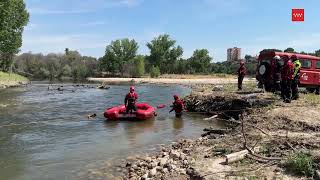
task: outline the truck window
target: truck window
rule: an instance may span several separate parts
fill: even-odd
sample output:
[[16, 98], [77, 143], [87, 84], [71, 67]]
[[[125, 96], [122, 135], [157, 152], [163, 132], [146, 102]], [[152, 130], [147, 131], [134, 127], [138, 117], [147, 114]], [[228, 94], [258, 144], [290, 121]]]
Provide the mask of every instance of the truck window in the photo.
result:
[[311, 68], [311, 60], [303, 59], [302, 58], [301, 63], [302, 68]]
[[320, 69], [320, 61], [317, 61], [316, 64], [316, 68], [319, 69]]

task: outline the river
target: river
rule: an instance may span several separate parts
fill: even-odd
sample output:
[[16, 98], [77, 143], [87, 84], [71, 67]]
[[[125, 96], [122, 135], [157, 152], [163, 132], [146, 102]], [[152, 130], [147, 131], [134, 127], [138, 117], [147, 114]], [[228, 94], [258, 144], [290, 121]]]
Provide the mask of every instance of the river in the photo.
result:
[[[69, 179], [78, 179], [84, 176], [89, 168], [96, 168], [103, 162], [113, 159], [120, 159], [136, 153], [145, 153], [157, 151], [160, 144], [168, 144], [180, 138], [190, 138], [199, 136], [203, 128], [208, 126], [209, 122], [203, 120], [203, 116], [192, 114], [186, 114], [180, 119], [176, 119], [173, 113], [168, 113], [173, 94], [187, 95], [191, 89], [181, 86], [174, 86], [138, 85], [136, 88], [140, 102], [147, 102], [154, 106], [161, 104], [168, 104], [165, 108], [157, 110], [158, 116], [150, 120], [139, 122], [106, 122], [102, 114], [105, 108], [115, 106], [123, 102], [124, 95], [128, 92], [128, 86], [112, 86], [107, 90], [79, 86], [75, 87], [70, 84], [63, 84], [64, 92], [48, 89], [48, 84], [37, 82], [27, 87], [8, 89], [0, 91], [0, 179], [12, 180], [22, 180]], [[97, 113], [97, 118], [88, 121], [86, 114]]]

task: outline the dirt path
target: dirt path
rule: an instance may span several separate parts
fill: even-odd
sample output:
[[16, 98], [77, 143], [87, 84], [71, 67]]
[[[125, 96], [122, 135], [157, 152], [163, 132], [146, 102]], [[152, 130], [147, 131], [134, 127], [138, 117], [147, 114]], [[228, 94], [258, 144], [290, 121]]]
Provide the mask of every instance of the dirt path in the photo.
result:
[[[138, 83], [144, 83], [163, 84], [181, 84], [185, 85], [196, 84], [224, 84], [237, 83], [237, 78], [209, 78], [189, 79], [183, 79], [175, 78], [177, 79], [169, 78], [88, 78], [89, 81], [105, 83], [133, 83], [131, 82]], [[255, 79], [250, 79], [246, 78], [245, 77], [244, 82], [255, 82]]]

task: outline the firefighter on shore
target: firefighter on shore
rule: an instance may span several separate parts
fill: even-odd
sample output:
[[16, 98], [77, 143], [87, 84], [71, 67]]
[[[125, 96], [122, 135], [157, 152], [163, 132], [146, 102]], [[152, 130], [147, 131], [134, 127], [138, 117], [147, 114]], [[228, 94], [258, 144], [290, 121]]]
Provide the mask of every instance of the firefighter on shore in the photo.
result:
[[244, 61], [240, 61], [240, 66], [237, 72], [238, 76], [238, 90], [242, 90], [242, 86], [243, 80], [246, 74], [246, 69]]
[[137, 110], [135, 105], [138, 98], [138, 96], [136, 92], [135, 93], [135, 89], [134, 86], [131, 86], [130, 89], [130, 91], [126, 96], [124, 101], [126, 109], [126, 113], [133, 112], [131, 111], [135, 111]]
[[172, 106], [171, 106], [172, 108], [169, 113], [173, 111], [175, 111], [175, 116], [179, 118], [180, 117], [182, 116], [182, 113], [185, 109], [183, 102], [179, 97], [178, 95], [174, 95], [173, 98], [174, 96], [174, 101]]
[[291, 59], [293, 63], [294, 68], [294, 72], [292, 78], [292, 82], [291, 86], [292, 92], [292, 98], [293, 100], [297, 100], [299, 97], [298, 86], [300, 77], [300, 73], [301, 63], [297, 57], [296, 55], [292, 55], [291, 58]]
[[284, 102], [289, 103], [291, 102], [291, 93], [292, 95], [291, 88], [292, 79], [294, 72], [294, 67], [292, 62], [290, 61], [289, 56], [283, 56], [284, 64], [281, 73], [281, 79], [282, 77], [281, 86], [281, 94], [284, 101]]
[[274, 79], [274, 92], [278, 92], [281, 91], [281, 65], [280, 63], [281, 57], [277, 55], [274, 57], [275, 63], [275, 71], [273, 79]]

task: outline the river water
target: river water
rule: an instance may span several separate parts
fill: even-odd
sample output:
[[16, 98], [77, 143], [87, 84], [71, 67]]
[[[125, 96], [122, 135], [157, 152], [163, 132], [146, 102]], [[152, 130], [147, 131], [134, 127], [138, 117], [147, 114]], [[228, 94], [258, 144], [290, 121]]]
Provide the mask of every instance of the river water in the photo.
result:
[[[106, 122], [102, 114], [105, 108], [121, 104], [125, 95], [128, 91], [128, 86], [112, 86], [107, 91], [93, 88], [75, 87], [70, 84], [63, 84], [65, 91], [61, 92], [53, 90], [48, 90], [48, 84], [42, 83], [33, 83], [32, 85], [22, 88], [9, 89], [0, 91], [0, 179], [28, 180], [63, 179], [78, 179], [85, 174], [88, 168], [96, 168], [100, 162], [104, 162], [110, 159], [120, 159], [136, 153], [157, 151], [160, 144], [168, 144], [180, 138], [190, 138], [199, 136], [203, 128], [213, 124], [202, 120], [203, 116], [192, 114], [186, 114], [180, 119], [176, 119], [173, 114], [168, 113], [173, 94], [185, 95], [190, 93], [190, 88], [179, 86], [140, 85], [136, 87], [140, 102], [147, 102], [154, 106], [161, 104], [167, 104], [166, 108], [157, 110], [158, 116], [150, 120], [139, 122]], [[97, 113], [97, 118], [93, 120], [88, 120], [85, 115]]]

